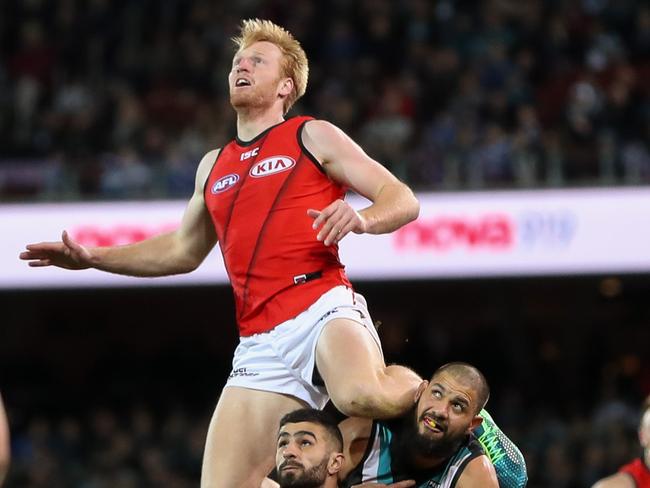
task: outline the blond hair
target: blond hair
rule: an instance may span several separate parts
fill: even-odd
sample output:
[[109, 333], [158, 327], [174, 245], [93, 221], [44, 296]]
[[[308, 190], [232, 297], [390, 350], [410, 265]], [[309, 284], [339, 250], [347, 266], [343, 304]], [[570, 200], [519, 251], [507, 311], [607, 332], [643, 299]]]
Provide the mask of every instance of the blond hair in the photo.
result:
[[239, 51], [246, 48], [256, 42], [266, 41], [276, 45], [280, 50], [283, 56], [281, 67], [283, 77], [291, 78], [294, 83], [294, 89], [286, 98], [284, 102], [284, 114], [288, 111], [299, 98], [304, 95], [307, 85], [309, 69], [306, 55], [300, 44], [290, 32], [268, 20], [252, 19], [242, 20], [240, 36], [231, 38]]

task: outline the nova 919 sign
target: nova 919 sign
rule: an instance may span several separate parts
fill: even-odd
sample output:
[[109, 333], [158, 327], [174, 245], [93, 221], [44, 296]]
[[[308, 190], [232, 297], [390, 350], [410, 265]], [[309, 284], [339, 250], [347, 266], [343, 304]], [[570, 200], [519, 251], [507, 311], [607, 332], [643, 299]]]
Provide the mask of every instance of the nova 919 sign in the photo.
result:
[[446, 252], [459, 249], [472, 250], [488, 250], [498, 252], [507, 252], [516, 247], [528, 248], [541, 247], [562, 247], [570, 244], [576, 230], [577, 222], [576, 216], [569, 210], [526, 211], [516, 215], [505, 213], [488, 213], [469, 216], [449, 215], [445, 214], [432, 217], [423, 217], [396, 232], [394, 241], [396, 249], [401, 250], [413, 249]]

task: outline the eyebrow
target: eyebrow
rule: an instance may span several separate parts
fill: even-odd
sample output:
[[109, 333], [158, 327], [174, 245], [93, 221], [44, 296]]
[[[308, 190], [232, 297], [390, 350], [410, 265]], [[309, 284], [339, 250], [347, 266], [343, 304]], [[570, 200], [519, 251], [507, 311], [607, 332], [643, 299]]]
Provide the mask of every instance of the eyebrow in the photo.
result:
[[431, 386], [436, 387], [441, 390], [446, 391], [446, 389], [442, 384], [438, 383], [435, 383]]
[[454, 400], [458, 402], [458, 403], [462, 403], [465, 407], [469, 407], [469, 401], [463, 397], [461, 396], [456, 396]]
[[[294, 432], [293, 436], [307, 435], [313, 437], [315, 441], [316, 440], [316, 436], [313, 432], [304, 430]], [[285, 431], [283, 431], [279, 433], [278, 438], [279, 439], [283, 437], [291, 437], [291, 434]]]
[[[470, 403], [465, 397], [458, 395], [456, 395], [454, 399], [456, 401], [463, 404], [467, 407], [469, 407]], [[433, 386], [445, 392], [447, 391], [445, 387], [442, 384], [438, 383], [434, 383]]]
[[[250, 53], [250, 56], [258, 56], [265, 57], [266, 55], [266, 54], [260, 51], [254, 51]], [[242, 51], [238, 51], [233, 57], [233, 59], [237, 59], [242, 57], [241, 52]]]

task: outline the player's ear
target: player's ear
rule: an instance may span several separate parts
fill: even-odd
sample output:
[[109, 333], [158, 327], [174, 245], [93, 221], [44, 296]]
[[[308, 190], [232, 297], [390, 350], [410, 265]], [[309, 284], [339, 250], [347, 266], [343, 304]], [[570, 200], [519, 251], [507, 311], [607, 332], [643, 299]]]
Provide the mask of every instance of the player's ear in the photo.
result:
[[294, 88], [294, 84], [293, 79], [289, 78], [285, 78], [280, 81], [278, 92], [278, 94], [283, 98], [285, 98], [291, 94]]
[[334, 452], [330, 454], [328, 466], [328, 473], [331, 475], [337, 474], [342, 469], [344, 462], [344, 455], [339, 452]]
[[472, 431], [476, 428], [483, 422], [483, 418], [479, 415], [476, 415], [472, 420], [468, 429], [468, 433]]
[[423, 380], [418, 387], [415, 393], [414, 402], [415, 403], [417, 403], [429, 384], [428, 380]]

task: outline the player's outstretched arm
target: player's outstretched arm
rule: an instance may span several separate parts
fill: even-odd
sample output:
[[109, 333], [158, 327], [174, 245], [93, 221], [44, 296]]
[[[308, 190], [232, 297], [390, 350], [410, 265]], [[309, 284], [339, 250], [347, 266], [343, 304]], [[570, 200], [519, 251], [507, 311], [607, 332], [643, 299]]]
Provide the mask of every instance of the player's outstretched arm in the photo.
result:
[[419, 211], [419, 203], [411, 190], [384, 167], [365, 153], [362, 148], [336, 126], [321, 120], [313, 120], [306, 123], [302, 135], [304, 145], [321, 163], [328, 176], [339, 183], [350, 188], [371, 201], [372, 205], [358, 212], [354, 211], [347, 203], [341, 200], [336, 201], [324, 209], [311, 209], [308, 213], [314, 220], [314, 228], [320, 228], [318, 238], [328, 245], [339, 241], [350, 232], [379, 234], [391, 232], [417, 218]]
[[35, 267], [54, 266], [74, 270], [92, 268], [114, 273], [133, 276], [161, 276], [185, 273], [193, 270], [200, 264], [216, 243], [216, 237], [212, 223], [204, 201], [203, 188], [219, 150], [215, 150], [206, 154], [200, 163], [196, 174], [195, 191], [187, 206], [180, 225], [176, 231], [165, 233], [137, 243], [123, 246], [86, 248], [75, 241], [64, 231], [60, 242], [44, 242], [26, 245], [26, 250], [19, 255], [20, 259], [28, 261], [29, 266]]

